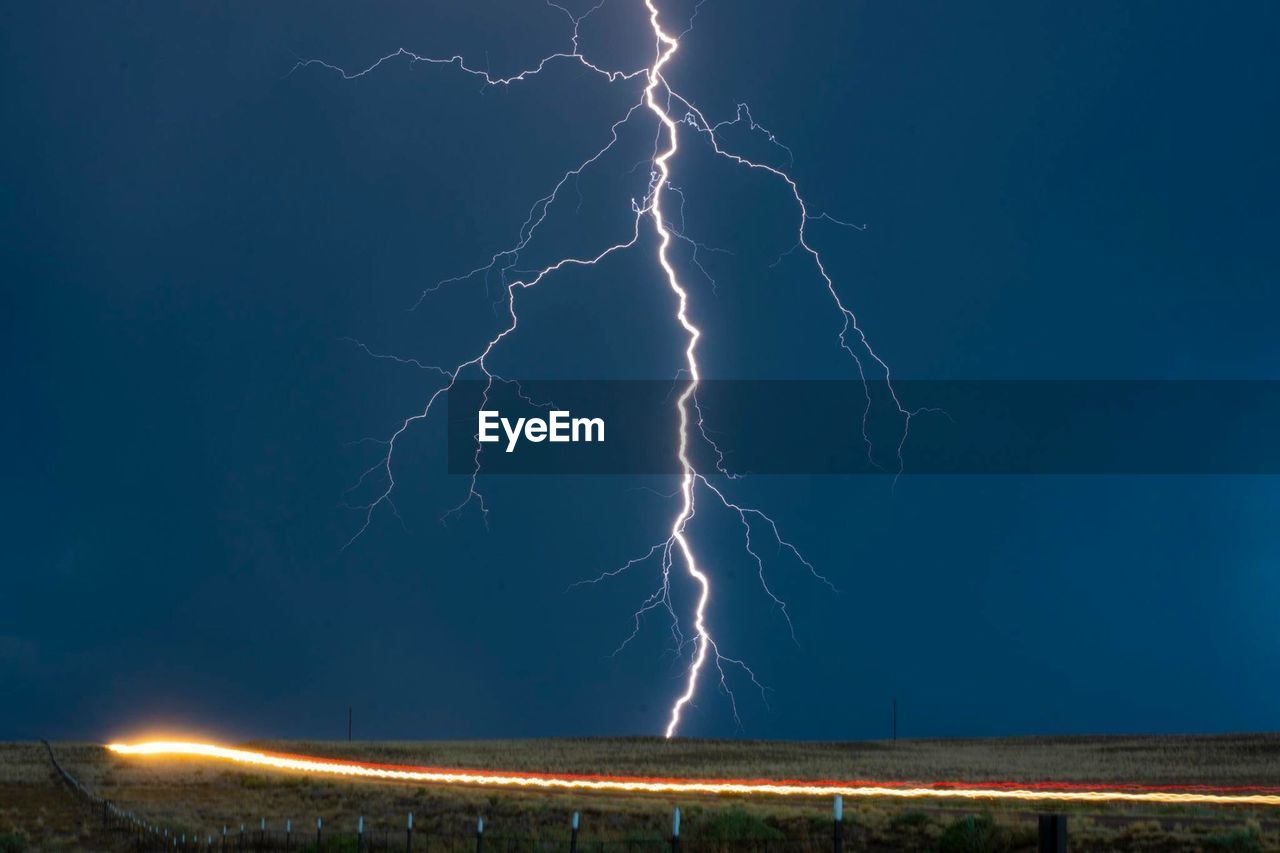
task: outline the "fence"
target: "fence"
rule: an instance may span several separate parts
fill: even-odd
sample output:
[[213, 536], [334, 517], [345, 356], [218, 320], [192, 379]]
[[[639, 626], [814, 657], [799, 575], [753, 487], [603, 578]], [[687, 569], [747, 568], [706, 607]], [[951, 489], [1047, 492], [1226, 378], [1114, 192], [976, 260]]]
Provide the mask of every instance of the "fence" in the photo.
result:
[[[247, 853], [251, 851], [384, 851], [399, 850], [423, 853], [687, 853], [681, 833], [681, 810], [674, 808], [669, 839], [580, 841], [580, 813], [572, 813], [569, 833], [560, 841], [487, 833], [483, 816], [477, 820], [474, 836], [415, 833], [412, 811], [395, 830], [389, 824], [367, 825], [362, 815], [353, 826], [334, 826], [317, 817], [313, 823], [295, 823], [290, 819], [270, 822], [261, 817], [257, 825], [224, 825], [219, 833], [198, 834], [156, 824], [93, 793], [59, 764], [50, 744], [42, 740], [56, 774], [96, 817], [101, 815], [101, 830], [119, 847], [140, 851], [168, 850]], [[833, 797], [832, 830], [826, 842], [811, 838], [786, 840], [749, 839], [741, 840], [697, 840], [688, 846], [696, 853], [709, 850], [739, 853], [843, 853], [845, 837], [842, 796]], [[1039, 822], [1039, 850], [1043, 853], [1065, 853], [1067, 845], [1066, 817], [1059, 815], [1042, 815]]]

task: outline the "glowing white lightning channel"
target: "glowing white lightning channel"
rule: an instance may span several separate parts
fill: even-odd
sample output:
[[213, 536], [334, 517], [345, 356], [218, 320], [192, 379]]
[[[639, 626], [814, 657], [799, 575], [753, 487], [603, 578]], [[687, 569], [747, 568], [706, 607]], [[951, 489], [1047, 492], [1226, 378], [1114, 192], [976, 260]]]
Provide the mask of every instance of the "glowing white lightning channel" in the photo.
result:
[[670, 176], [669, 160], [678, 150], [677, 124], [658, 103], [655, 93], [662, 80], [661, 71], [678, 49], [678, 42], [663, 31], [658, 21], [659, 13], [652, 0], [645, 0], [658, 46], [658, 56], [648, 75], [648, 84], [645, 90], [645, 102], [666, 129], [669, 147], [653, 160], [658, 176], [654, 183], [649, 209], [659, 238], [658, 260], [678, 301], [677, 319], [688, 334], [688, 342], [685, 352], [689, 379], [678, 398], [677, 406], [680, 424], [678, 456], [682, 470], [681, 495], [682, 507], [671, 528], [671, 536], [678, 543], [687, 570], [699, 587], [694, 623], [697, 637], [694, 657], [689, 669], [685, 690], [674, 703], [664, 735], [673, 737], [679, 723], [682, 709], [694, 696], [700, 671], [705, 661], [707, 649], [714, 643], [706, 626], [706, 607], [711, 591], [709, 578], [700, 568], [685, 532], [686, 525], [694, 513], [694, 494], [695, 472], [688, 455], [689, 400], [696, 392], [700, 378], [695, 349], [702, 332], [688, 319], [688, 294], [681, 284], [668, 256], [671, 237], [663, 220], [661, 201]]
[[[715, 282], [698, 258], [697, 250], [718, 251], [687, 236], [684, 218], [684, 191], [671, 185], [671, 162], [677, 153], [682, 126], [707, 139], [714, 153], [738, 165], [782, 180], [799, 209], [796, 243], [783, 256], [799, 250], [811, 259], [840, 316], [839, 347], [851, 357], [867, 392], [861, 431], [869, 460], [875, 465], [867, 422], [873, 403], [867, 367], [872, 364], [883, 379], [902, 426], [896, 452], [899, 473], [911, 419], [924, 410], [904, 407], [893, 387], [888, 366], [872, 349], [854, 313], [846, 305], [806, 231], [808, 223], [824, 221], [840, 226], [864, 229], [823, 212], [812, 212], [792, 177], [782, 169], [738, 155], [722, 144], [721, 131], [744, 124], [793, 161], [792, 152], [753, 117], [747, 104], [738, 104], [734, 118], [713, 124], [693, 102], [674, 91], [662, 73], [679, 49], [679, 40], [662, 29], [656, 0], [643, 0], [656, 49], [650, 67], [628, 71], [609, 69], [586, 58], [580, 47], [580, 27], [606, 0], [576, 16], [554, 1], [545, 0], [547, 6], [567, 16], [573, 26], [568, 49], [552, 53], [525, 70], [501, 77], [469, 65], [461, 55], [435, 59], [401, 48], [352, 73], [321, 59], [299, 60], [289, 74], [314, 66], [337, 72], [346, 80], [358, 79], [399, 58], [429, 65], [453, 67], [493, 88], [524, 84], [555, 63], [575, 63], [613, 85], [643, 80], [644, 87], [612, 126], [602, 147], [562, 174], [549, 193], [533, 203], [519, 229], [514, 244], [493, 254], [485, 264], [425, 288], [414, 307], [444, 286], [480, 279], [488, 290], [495, 274], [501, 285], [507, 322], [470, 357], [447, 368], [377, 352], [358, 341], [352, 341], [368, 355], [435, 373], [443, 380], [418, 412], [405, 418], [386, 439], [364, 439], [384, 449], [378, 460], [361, 474], [349, 493], [380, 481], [375, 498], [357, 507], [364, 517], [348, 546], [367, 530], [382, 505], [399, 517], [392, 497], [396, 484], [393, 467], [397, 442], [413, 424], [428, 418], [439, 400], [470, 370], [483, 378], [482, 406], [494, 384], [510, 382], [490, 369], [489, 358], [500, 343], [519, 328], [516, 293], [534, 287], [563, 268], [593, 266], [640, 241], [642, 219], [651, 219], [658, 240], [656, 260], [676, 301], [675, 319], [686, 335], [684, 384], [677, 399], [679, 483], [679, 506], [666, 538], [635, 559], [582, 583], [596, 584], [658, 557], [661, 583], [634, 614], [634, 629], [614, 653], [620, 652], [639, 632], [645, 615], [661, 607], [669, 614], [677, 658], [692, 649], [683, 689], [671, 706], [664, 733], [671, 738], [680, 726], [682, 713], [693, 701], [708, 660], [715, 666], [735, 720], [739, 721], [736, 699], [730, 687], [725, 665], [741, 669], [764, 696], [766, 689], [744, 661], [722, 654], [707, 624], [712, 584], [691, 543], [689, 525], [696, 515], [698, 486], [738, 519], [744, 533], [744, 550], [755, 563], [761, 587], [786, 622], [793, 640], [796, 634], [785, 602], [773, 592], [765, 576], [765, 562], [752, 543], [753, 522], [765, 525], [782, 552], [790, 554], [814, 579], [835, 589], [781, 532], [773, 519], [760, 510], [733, 501], [697, 469], [691, 458], [692, 429], [716, 455], [716, 474], [731, 480], [737, 476], [724, 467], [725, 456], [708, 432], [697, 396], [702, 377], [696, 355], [702, 332], [689, 316], [690, 297], [670, 257], [673, 238], [693, 246], [692, 264], [715, 286]], [[567, 185], [605, 157], [619, 141], [621, 130], [642, 109], [657, 120], [653, 152], [646, 161], [650, 175], [645, 197], [631, 201], [632, 225], [625, 238], [587, 257], [566, 257], [524, 274], [516, 274], [520, 260]], [[671, 578], [676, 551], [697, 591], [692, 636], [685, 637], [672, 597]], [[477, 443], [467, 494], [444, 518], [475, 503], [487, 524], [488, 508], [478, 486], [481, 446]], [[678, 228], [663, 206], [668, 189], [680, 198]]]

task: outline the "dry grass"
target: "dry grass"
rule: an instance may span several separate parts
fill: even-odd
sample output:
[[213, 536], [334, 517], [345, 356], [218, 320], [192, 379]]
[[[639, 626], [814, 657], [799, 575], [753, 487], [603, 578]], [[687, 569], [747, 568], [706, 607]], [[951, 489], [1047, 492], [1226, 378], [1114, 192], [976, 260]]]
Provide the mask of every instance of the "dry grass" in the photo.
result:
[[363, 759], [396, 763], [556, 772], [603, 772], [636, 775], [797, 778], [802, 779], [878, 779], [934, 781], [942, 779], [1031, 781], [1046, 780], [1094, 782], [1124, 781], [1151, 784], [1280, 785], [1280, 733], [1208, 736], [1041, 737], [997, 739], [839, 742], [662, 740], [657, 738], [428, 742], [378, 742], [349, 744], [342, 742], [260, 741], [252, 744], [262, 749], [339, 757], [357, 754]]
[[80, 804], [64, 793], [57, 782], [43, 746], [38, 744], [0, 744], [0, 851], [18, 848], [20, 843], [39, 849], [65, 850], [80, 849], [95, 849], [93, 833], [95, 826], [93, 818]]
[[[307, 777], [278, 771], [253, 771], [210, 761], [119, 758], [88, 744], [56, 744], [55, 749], [65, 767], [92, 789], [149, 819], [185, 832], [220, 832], [222, 825], [255, 827], [261, 816], [278, 828], [287, 816], [310, 831], [318, 814], [333, 831], [349, 831], [360, 814], [379, 835], [385, 828], [397, 838], [409, 810], [421, 832], [461, 839], [471, 836], [476, 815], [484, 814], [491, 834], [561, 843], [567, 836], [567, 814], [576, 809], [583, 812], [583, 840], [651, 840], [653, 853], [668, 832], [670, 807], [682, 805], [690, 850], [734, 840], [792, 840], [797, 851], [830, 849], [829, 801], [518, 792], [462, 787], [442, 788]], [[793, 778], [873, 778], [907, 780], [988, 779], [1280, 785], [1280, 735], [1210, 737], [1089, 737], [847, 743], [666, 741], [650, 739], [587, 739], [469, 742], [329, 742], [261, 741], [250, 745], [261, 749], [396, 763], [561, 772]], [[1055, 806], [1042, 808], [1071, 813], [1072, 849], [1127, 850], [1280, 849], [1280, 816], [1262, 808]], [[985, 810], [995, 819], [979, 849], [1033, 849], [1035, 807], [943, 801], [929, 804], [865, 801], [846, 803], [850, 849], [937, 849], [978, 826], [953, 823]], [[64, 795], [53, 785], [40, 747], [0, 744], [0, 790], [24, 790], [20, 807], [0, 806], [0, 835], [34, 825], [30, 810]], [[54, 848], [78, 831], [72, 818], [62, 836], [47, 831], [56, 809], [43, 816], [45, 845]]]

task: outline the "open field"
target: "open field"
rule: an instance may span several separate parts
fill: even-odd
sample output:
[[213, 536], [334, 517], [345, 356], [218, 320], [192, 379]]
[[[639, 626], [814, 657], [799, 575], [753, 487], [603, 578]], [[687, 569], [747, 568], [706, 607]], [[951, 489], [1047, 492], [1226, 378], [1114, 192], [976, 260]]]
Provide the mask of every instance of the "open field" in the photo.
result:
[[[819, 851], [831, 849], [829, 800], [516, 791], [318, 778], [193, 759], [121, 758], [95, 745], [63, 743], [52, 747], [65, 768], [94, 792], [149, 820], [192, 834], [220, 833], [223, 825], [257, 827], [262, 816], [277, 830], [288, 817], [299, 827], [312, 827], [320, 815], [332, 833], [350, 832], [363, 814], [373, 836], [403, 841], [404, 813], [413, 811], [420, 841], [452, 839], [457, 850], [469, 849], [477, 815], [486, 817], [488, 851], [507, 844], [553, 850], [567, 842], [568, 813], [581, 810], [583, 850], [598, 842], [629, 842], [636, 853], [662, 853], [673, 805], [682, 806], [687, 850], [753, 847]], [[809, 779], [1125, 782], [1143, 784], [1280, 785], [1280, 734], [1200, 737], [1090, 737], [835, 743], [611, 739], [463, 742], [340, 742], [261, 741], [246, 745], [263, 750], [402, 764], [568, 773]], [[1070, 814], [1072, 850], [1280, 850], [1280, 808], [1073, 804], [1010, 804], [944, 800], [923, 803], [861, 799], [845, 803], [848, 849], [1034, 850], [1034, 814], [1049, 811]], [[22, 835], [34, 849], [106, 849], [111, 840], [94, 837], [95, 820], [59, 785], [40, 744], [0, 744], [0, 835]], [[994, 826], [965, 817], [986, 814]]]

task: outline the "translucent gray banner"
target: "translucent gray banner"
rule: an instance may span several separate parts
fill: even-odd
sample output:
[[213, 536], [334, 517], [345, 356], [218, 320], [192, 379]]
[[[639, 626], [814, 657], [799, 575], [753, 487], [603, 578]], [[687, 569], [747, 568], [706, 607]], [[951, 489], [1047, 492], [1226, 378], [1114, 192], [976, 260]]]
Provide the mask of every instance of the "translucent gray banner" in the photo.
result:
[[[845, 381], [703, 381], [689, 405], [689, 454], [701, 471], [749, 474], [1280, 474], [1280, 381], [1081, 381], [903, 381], [894, 383]], [[449, 472], [471, 473], [482, 425], [489, 440], [480, 444], [482, 469], [487, 474], [660, 474], [678, 472], [679, 421], [676, 406], [688, 383], [667, 381], [569, 381], [523, 380], [518, 383], [459, 382], [449, 395]]]

